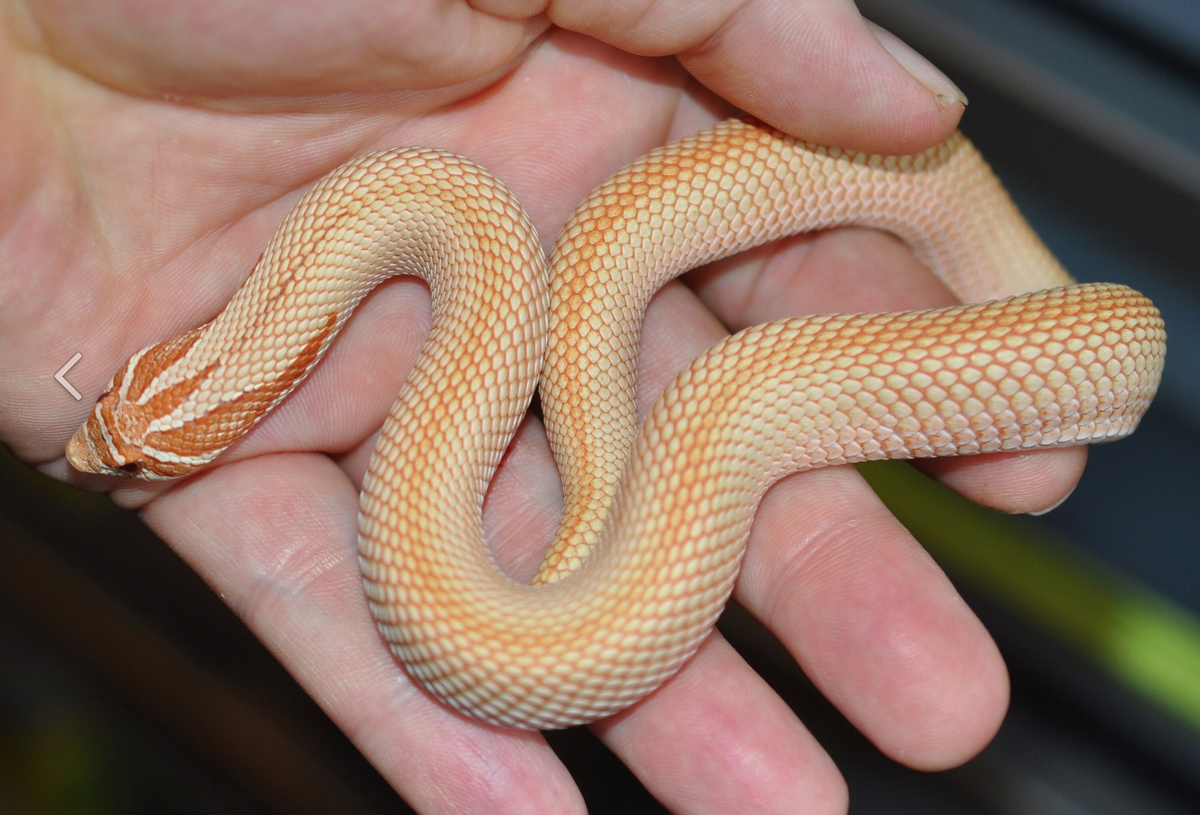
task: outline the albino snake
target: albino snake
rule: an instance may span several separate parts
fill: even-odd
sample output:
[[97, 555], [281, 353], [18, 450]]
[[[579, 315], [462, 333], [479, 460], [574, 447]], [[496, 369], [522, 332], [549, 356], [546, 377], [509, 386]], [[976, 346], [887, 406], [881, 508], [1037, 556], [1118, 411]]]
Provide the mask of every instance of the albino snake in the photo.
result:
[[[759, 499], [774, 481], [796, 471], [851, 462], [1053, 447], [1121, 437], [1133, 431], [1158, 387], [1165, 350], [1163, 321], [1147, 298], [1115, 284], [1075, 285], [1019, 214], [979, 154], [961, 134], [917, 156], [879, 157], [802, 143], [757, 124], [732, 120], [643, 157], [594, 191], [563, 229], [547, 266], [529, 218], [503, 184], [469, 160], [435, 149], [396, 149], [359, 158], [324, 178], [293, 208], [244, 286], [213, 323], [134, 354], [67, 447], [68, 460], [79, 470], [159, 479], [181, 477], [210, 462], [297, 386], [322, 356], [356, 305], [379, 282], [395, 274], [418, 274], [431, 287], [434, 317], [429, 338], [382, 430], [362, 489], [359, 548], [367, 593], [380, 630], [412, 676], [443, 702], [484, 721], [527, 728], [562, 727], [610, 715], [648, 694], [680, 667], [708, 634], [732, 589]], [[750, 328], [718, 344], [678, 374], [638, 429], [633, 393], [642, 315], [655, 290], [687, 269], [791, 233], [857, 223], [894, 232], [966, 302], [991, 302], [922, 312], [805, 317]], [[544, 417], [567, 497], [560, 529], [534, 583], [518, 586], [495, 567], [484, 540], [481, 511], [485, 490], [540, 381]]]

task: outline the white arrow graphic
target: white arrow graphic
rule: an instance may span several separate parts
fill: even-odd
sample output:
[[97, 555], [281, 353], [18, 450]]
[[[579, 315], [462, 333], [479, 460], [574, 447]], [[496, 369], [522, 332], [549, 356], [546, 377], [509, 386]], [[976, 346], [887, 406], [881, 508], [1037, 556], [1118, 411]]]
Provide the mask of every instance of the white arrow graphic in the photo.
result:
[[77, 400], [82, 400], [82, 395], [67, 380], [65, 376], [70, 369], [82, 358], [82, 352], [78, 352], [54, 375], [54, 379], [61, 385]]

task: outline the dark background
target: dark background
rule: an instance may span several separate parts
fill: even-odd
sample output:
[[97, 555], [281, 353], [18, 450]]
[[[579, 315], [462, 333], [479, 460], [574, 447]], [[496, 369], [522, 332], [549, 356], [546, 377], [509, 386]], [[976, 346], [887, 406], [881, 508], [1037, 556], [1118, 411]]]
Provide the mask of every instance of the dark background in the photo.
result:
[[[1160, 397], [1133, 439], [1094, 449], [1082, 485], [1064, 506], [1042, 518], [1012, 520], [966, 506], [899, 465], [865, 470], [877, 489], [942, 562], [998, 640], [1013, 673], [1011, 714], [992, 746], [965, 767], [938, 775], [912, 772], [883, 758], [813, 691], [777, 645], [736, 607], [722, 621], [723, 630], [784, 694], [837, 760], [851, 787], [852, 813], [1200, 813], [1200, 475], [1200, 277], [1200, 3], [1180, 0], [859, 0], [864, 13], [924, 53], [958, 82], [972, 100], [962, 127], [981, 148], [1045, 240], [1079, 279], [1129, 283], [1154, 298], [1167, 319], [1170, 351]], [[405, 811], [404, 805], [215, 595], [131, 514], [39, 477], [4, 454], [0, 456], [0, 813], [364, 813]], [[550, 737], [576, 776], [593, 811], [660, 811], [635, 780], [583, 729]]]

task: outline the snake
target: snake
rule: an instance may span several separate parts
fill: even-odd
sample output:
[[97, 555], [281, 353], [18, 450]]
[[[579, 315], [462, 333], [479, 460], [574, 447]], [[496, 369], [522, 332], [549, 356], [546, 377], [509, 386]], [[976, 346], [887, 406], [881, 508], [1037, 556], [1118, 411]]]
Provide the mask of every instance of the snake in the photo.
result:
[[[394, 149], [358, 157], [313, 185], [286, 217], [241, 288], [213, 321], [134, 353], [118, 371], [66, 448], [77, 470], [155, 480], [181, 478], [208, 465], [290, 394], [318, 363], [357, 305], [380, 282], [398, 274], [426, 280], [433, 303], [429, 336], [382, 427], [361, 489], [358, 552], [367, 600], [381, 636], [412, 678], [451, 709], [491, 724], [531, 730], [567, 727], [611, 716], [653, 692], [688, 660], [713, 628], [734, 586], [759, 501], [770, 486], [788, 474], [856, 462], [1031, 450], [1118, 439], [1134, 431], [1160, 384], [1167, 335], [1152, 301], [1124, 285], [1075, 283], [1027, 223], [978, 150], [960, 133], [914, 156], [880, 156], [805, 142], [750, 119], [730, 119], [645, 155], [601, 184], [574, 212], [546, 257], [530, 218], [503, 182], [467, 158], [432, 147]], [[664, 283], [695, 267], [789, 235], [845, 225], [872, 227], [897, 235], [966, 305], [911, 312], [799, 316], [747, 328], [713, 346], [678, 373], [639, 424], [634, 401], [642, 320], [650, 299]], [[563, 486], [564, 506], [555, 538], [531, 584], [517, 583], [497, 567], [487, 547], [481, 513], [486, 490], [536, 392]]]

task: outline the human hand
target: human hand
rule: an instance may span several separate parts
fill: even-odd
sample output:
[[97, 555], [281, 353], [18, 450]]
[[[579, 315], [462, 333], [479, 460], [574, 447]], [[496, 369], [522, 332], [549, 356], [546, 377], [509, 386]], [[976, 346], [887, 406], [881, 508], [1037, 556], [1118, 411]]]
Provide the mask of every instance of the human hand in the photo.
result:
[[[426, 144], [465, 153], [496, 173], [518, 194], [548, 244], [577, 202], [613, 170], [652, 148], [722, 118], [727, 106], [670, 60], [630, 54], [678, 54], [682, 65], [730, 101], [803, 138], [875, 151], [912, 153], [945, 137], [957, 122], [960, 106], [944, 107], [882, 49], [848, 3], [820, 2], [636, 13], [621, 3], [554, 5], [552, 32], [545, 17], [511, 20], [540, 6], [292, 3], [91, 5], [47, 0], [7, 19], [0, 111], [12, 159], [3, 169], [1, 317], [0, 436], [17, 454], [59, 477], [105, 489], [143, 515], [229, 602], [400, 792], [420, 811], [564, 811], [582, 807], [568, 774], [539, 736], [480, 726], [447, 711], [413, 686], [383, 646], [364, 603], [354, 548], [357, 488], [379, 426], [423, 340], [429, 295], [406, 278], [386, 285], [366, 302], [311, 380], [213, 470], [170, 488], [87, 479], [67, 470], [61, 451], [92, 399], [131, 351], [209, 319], [231, 295], [287, 210], [310, 183], [354, 155], [391, 145]], [[1008, 680], [992, 642], [939, 571], [853, 472], [840, 468], [789, 479], [772, 490], [759, 512], [736, 597], [780, 637], [823, 691], [886, 753], [917, 768], [950, 767], [987, 742], [1005, 710]], [[830, 760], [776, 696], [716, 633], [676, 678], [636, 707], [595, 728], [667, 806], [679, 811], [839, 811], [846, 790]], [[703, 271], [691, 281], [706, 304], [730, 327], [800, 313], [941, 306], [950, 297], [894, 239], [859, 229], [790, 240]], [[529, 418], [492, 488], [484, 516], [499, 559], [516, 577], [530, 576], [557, 520], [558, 481], [538, 423]], [[1072, 450], [930, 465], [944, 480], [979, 502], [1017, 511], [1048, 507], [1071, 490], [1084, 458]], [[644, 335], [639, 403], [643, 411], [672, 374], [724, 331], [687, 288], [674, 284], [654, 301]], [[78, 349], [85, 358], [71, 373], [86, 401], [67, 400], [50, 375]]]

